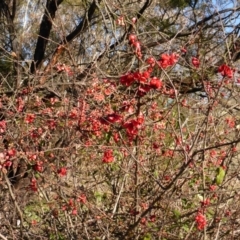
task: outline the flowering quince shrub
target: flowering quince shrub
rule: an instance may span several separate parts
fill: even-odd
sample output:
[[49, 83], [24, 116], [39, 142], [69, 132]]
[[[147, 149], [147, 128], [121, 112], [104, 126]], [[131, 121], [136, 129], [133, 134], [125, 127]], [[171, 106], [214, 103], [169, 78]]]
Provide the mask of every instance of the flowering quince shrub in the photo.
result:
[[[237, 117], [222, 114], [218, 109], [225, 87], [232, 85], [233, 71], [226, 65], [217, 69], [222, 76], [220, 82], [215, 85], [205, 82], [205, 90], [209, 97], [209, 103], [203, 102], [198, 107], [199, 100], [181, 95], [175, 87], [168, 84], [168, 79], [171, 75], [171, 67], [177, 64], [181, 57], [174, 53], [161, 55], [159, 60], [149, 56], [143, 63], [147, 70], [134, 69], [121, 75], [118, 80], [109, 79], [92, 76], [89, 85], [79, 97], [74, 99], [67, 97], [60, 99], [56, 97], [45, 100], [29, 89], [13, 99], [2, 97], [1, 102], [12, 101], [14, 107], [5, 109], [5, 119], [0, 121], [1, 141], [4, 146], [0, 156], [1, 174], [9, 174], [9, 180], [17, 192], [25, 191], [32, 200], [21, 207], [24, 214], [32, 212], [22, 220], [33, 228], [40, 224], [47, 225], [42, 215], [49, 214], [62, 235], [66, 235], [57, 221], [67, 226], [68, 221], [77, 226], [83, 222], [79, 229], [68, 229], [82, 237], [87, 236], [82, 231], [85, 225], [92, 236], [103, 236], [107, 225], [112, 229], [109, 233], [112, 239], [133, 236], [151, 236], [154, 240], [158, 235], [167, 239], [173, 233], [182, 237], [190, 235], [197, 239], [205, 232], [210, 235], [217, 231], [219, 223], [225, 230], [238, 211], [235, 204], [227, 204], [228, 200], [238, 202], [239, 194], [233, 194], [234, 186], [233, 179], [236, 173], [230, 163], [235, 164], [235, 157], [238, 153], [236, 134]], [[43, 206], [43, 212], [33, 209], [34, 204]], [[163, 69], [166, 75], [159, 76], [154, 73]], [[220, 193], [223, 188], [228, 192], [225, 194]], [[22, 161], [26, 167], [21, 170]], [[196, 61], [194, 67], [200, 67]], [[218, 209], [221, 203], [225, 207]], [[17, 172], [21, 176], [18, 180]]]
[[[232, 239], [239, 229], [239, 160], [239, 145], [240, 141], [238, 103], [229, 101], [238, 97], [239, 92], [238, 77], [238, 70], [229, 63], [219, 64], [209, 73], [204, 67], [205, 58], [194, 53], [195, 46], [159, 48], [157, 52], [147, 50], [137, 31], [138, 18], [134, 17], [130, 20], [125, 16], [119, 15], [115, 23], [120, 30], [129, 25], [134, 27], [134, 31], [127, 35], [124, 42], [124, 48], [129, 50], [131, 67], [127, 66], [127, 61], [104, 71], [97, 68], [86, 77], [85, 83], [77, 82], [78, 70], [67, 64], [57, 64], [53, 66], [53, 73], [42, 87], [36, 85], [23, 86], [13, 95], [2, 94], [0, 98], [0, 170], [3, 193], [1, 197], [2, 209], [6, 209], [8, 204], [3, 202], [7, 194], [13, 203], [10, 211], [10, 222], [20, 221], [21, 232], [27, 236], [39, 236], [43, 239], [218, 239], [228, 239], [230, 231]], [[112, 71], [119, 66], [117, 77], [107, 73]], [[191, 78], [190, 90], [186, 88], [189, 84], [183, 80]], [[180, 69], [185, 69], [181, 77], [179, 73]], [[201, 89], [196, 93], [191, 89]], [[192, 55], [187, 59], [186, 54]]]

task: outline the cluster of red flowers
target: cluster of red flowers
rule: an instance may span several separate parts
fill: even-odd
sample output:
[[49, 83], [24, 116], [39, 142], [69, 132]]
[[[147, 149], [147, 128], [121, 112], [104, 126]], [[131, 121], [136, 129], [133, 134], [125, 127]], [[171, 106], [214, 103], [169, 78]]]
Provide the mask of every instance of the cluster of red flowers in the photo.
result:
[[196, 57], [192, 57], [192, 63], [194, 67], [199, 68], [200, 64], [200, 62], [198, 58]]
[[177, 63], [179, 56], [178, 54], [174, 53], [170, 54], [162, 54], [160, 60], [158, 61], [159, 65], [160, 67], [161, 65], [161, 68], [165, 69], [165, 68], [175, 65]]
[[64, 167], [60, 167], [62, 168], [58, 169], [58, 174], [63, 177], [64, 175], [65, 177], [67, 173], [67, 169]]
[[13, 149], [10, 149], [1, 153], [0, 154], [0, 169], [8, 168], [12, 166], [13, 161], [14, 157], [16, 157], [17, 152], [16, 149], [12, 148]]
[[113, 114], [110, 114], [105, 117], [100, 118], [101, 123], [106, 124], [120, 123], [122, 120], [122, 116], [116, 113], [111, 113]]
[[32, 191], [37, 192], [38, 188], [37, 187], [37, 180], [34, 178], [32, 178], [29, 186]]
[[65, 72], [70, 76], [74, 75], [73, 74], [73, 72], [71, 68], [71, 67], [64, 64], [58, 64], [55, 66], [55, 70], [56, 69], [58, 73]]
[[27, 114], [25, 118], [25, 122], [29, 124], [33, 123], [36, 117], [35, 114], [28, 113], [30, 114]]
[[74, 199], [69, 199], [68, 203], [62, 206], [62, 210], [65, 211], [70, 211], [72, 215], [77, 215], [77, 209], [75, 204]]
[[222, 65], [218, 68], [218, 72], [221, 73], [222, 76], [225, 77], [232, 78], [233, 76], [233, 74], [234, 70], [230, 68], [230, 67], [225, 64]]
[[210, 205], [210, 199], [208, 198], [204, 199], [206, 200], [201, 201], [201, 204], [202, 208], [205, 208]]
[[134, 49], [135, 54], [139, 57], [137, 58], [142, 58], [141, 47], [141, 45], [137, 38], [137, 36], [133, 34], [130, 34], [128, 37], [129, 43]]
[[163, 86], [162, 80], [156, 77], [150, 77], [151, 72], [148, 70], [147, 70], [143, 72], [136, 71], [138, 72], [128, 73], [119, 78], [122, 85], [128, 86], [132, 85], [135, 82], [140, 83], [138, 90], [138, 95], [142, 96], [144, 95], [152, 89], [160, 90]]
[[200, 212], [199, 211], [196, 217], [195, 216], [195, 221], [197, 225], [198, 230], [203, 230], [207, 224], [207, 221], [205, 216]]
[[227, 117], [225, 120], [229, 128], [234, 128], [235, 126], [235, 119], [232, 117]]
[[36, 161], [36, 163], [37, 164], [33, 165], [33, 169], [38, 172], [40, 172], [40, 173], [44, 171], [44, 167], [43, 166], [44, 162], [42, 161]]
[[144, 117], [143, 116], [139, 116], [137, 119], [133, 119], [125, 123], [123, 126], [126, 130], [126, 132], [129, 138], [129, 140], [132, 140], [138, 133], [138, 131], [141, 127], [144, 121]]
[[111, 149], [109, 149], [105, 151], [104, 154], [102, 161], [104, 163], [110, 163], [114, 161], [114, 159], [113, 150]]

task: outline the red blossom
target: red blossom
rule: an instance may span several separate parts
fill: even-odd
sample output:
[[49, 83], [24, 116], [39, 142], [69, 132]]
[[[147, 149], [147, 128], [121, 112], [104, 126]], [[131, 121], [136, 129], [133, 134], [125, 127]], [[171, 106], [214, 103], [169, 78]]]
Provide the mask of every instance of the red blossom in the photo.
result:
[[192, 63], [194, 67], [199, 68], [200, 64], [200, 62], [198, 58], [194, 57], [192, 57]]
[[118, 133], [116, 131], [113, 135], [113, 138], [115, 142], [119, 142], [120, 138]]
[[74, 208], [72, 210], [72, 215], [77, 215], [77, 210], [78, 209]]
[[139, 41], [135, 41], [130, 45], [132, 45], [135, 51], [135, 52], [138, 56], [140, 59], [142, 57], [141, 50], [141, 45]]
[[29, 124], [34, 122], [35, 118], [36, 118], [35, 114], [27, 114], [27, 116], [25, 118], [25, 122]]
[[117, 25], [122, 26], [126, 25], [125, 24], [124, 22], [124, 18], [125, 17], [121, 16], [117, 19], [117, 22], [116, 20]]
[[141, 218], [140, 222], [142, 225], [146, 225], [147, 221], [147, 219], [145, 218]]
[[116, 123], [120, 123], [122, 120], [122, 116], [116, 113], [114, 113], [107, 115], [107, 116], [100, 119], [101, 123], [105, 124]]
[[121, 85], [122, 84], [126, 86], [129, 86], [135, 81], [134, 76], [134, 74], [132, 73], [128, 73], [126, 74], [121, 77], [120, 78]]
[[156, 220], [156, 215], [152, 215], [149, 217], [151, 222], [155, 222]]
[[217, 154], [217, 152], [215, 150], [211, 150], [210, 153], [210, 155], [213, 159]]
[[225, 120], [229, 128], [234, 128], [235, 126], [235, 119], [230, 117], [227, 117]]
[[141, 45], [139, 41], [134, 41], [136, 42], [133, 42], [132, 46], [134, 47], [136, 52], [141, 51]]
[[132, 44], [137, 41], [137, 36], [133, 34], [131, 34], [128, 36], [129, 44]]
[[29, 186], [32, 191], [37, 192], [38, 188], [37, 187], [37, 180], [34, 178], [32, 178]]
[[84, 205], [87, 201], [86, 195], [82, 193], [78, 198], [77, 201], [83, 203]]
[[203, 207], [208, 207], [206, 206], [210, 205], [210, 199], [208, 198], [204, 199], [206, 200], [201, 201], [202, 208]]
[[187, 49], [183, 47], [182, 46], [181, 51], [183, 54], [187, 53]]
[[43, 166], [43, 162], [41, 161], [37, 161], [35, 165], [33, 167], [34, 170], [41, 173], [41, 171], [42, 173], [44, 169]]
[[114, 159], [113, 150], [111, 149], [109, 149], [105, 151], [104, 154], [102, 161], [104, 163], [110, 163], [114, 161]]
[[64, 167], [62, 167], [58, 170], [58, 174], [63, 177], [64, 176], [67, 174], [67, 169]]
[[198, 230], [203, 230], [207, 224], [207, 221], [205, 216], [200, 212], [199, 211], [196, 217], [195, 216], [195, 221], [197, 225]]
[[222, 74], [221, 75], [224, 77], [227, 77], [232, 78], [233, 76], [233, 71], [230, 67], [225, 64], [221, 65], [218, 69], [218, 72]]
[[134, 77], [135, 80], [141, 83], [147, 83], [148, 79], [149, 79], [150, 75], [149, 71], [143, 71], [145, 72], [140, 73], [142, 72], [137, 72], [133, 73]]
[[47, 125], [50, 130], [52, 130], [56, 129], [57, 124], [56, 120], [52, 119], [48, 119], [50, 120], [47, 120]]
[[173, 54], [163, 54], [161, 55], [161, 59], [158, 61], [159, 65], [163, 68], [168, 68], [166, 67], [172, 66], [177, 63], [179, 55], [175, 53], [171, 53]]
[[77, 109], [75, 108], [71, 110], [68, 116], [69, 118], [73, 119], [77, 119], [79, 114]]
[[[12, 161], [8, 160], [7, 160], [3, 163], [3, 166], [8, 168], [12, 166]], [[6, 158], [7, 159], [7, 156]]]
[[150, 82], [150, 86], [154, 89], [161, 89], [163, 85], [162, 80], [157, 78], [158, 77], [155, 77], [151, 78]]
[[17, 104], [17, 110], [18, 112], [22, 112], [25, 105], [24, 100], [20, 97], [16, 100]]
[[3, 120], [1, 121], [0, 122], [0, 133], [4, 133], [6, 130], [7, 124], [6, 126], [6, 122], [7, 121]]
[[151, 89], [150, 85], [140, 85], [137, 92], [138, 96], [142, 96], [141, 97], [145, 95], [147, 94], [145, 93], [148, 93]]
[[70, 76], [74, 75], [73, 74], [71, 67], [68, 66], [64, 64], [58, 64], [55, 66], [55, 70], [56, 69], [58, 73], [65, 72]]
[[7, 156], [10, 158], [15, 156], [17, 152], [16, 149], [12, 148], [13, 149], [9, 149], [7, 152]]
[[146, 63], [148, 64], [152, 67], [154, 67], [156, 63], [156, 60], [152, 57], [150, 57], [146, 59]]
[[137, 21], [137, 18], [135, 17], [132, 18], [132, 22], [134, 25]]
[[132, 139], [138, 134], [138, 130], [139, 130], [144, 121], [144, 117], [143, 116], [139, 116], [135, 121], [135, 119], [131, 120], [128, 122], [126, 122], [123, 126], [126, 130], [126, 132], [130, 139]]

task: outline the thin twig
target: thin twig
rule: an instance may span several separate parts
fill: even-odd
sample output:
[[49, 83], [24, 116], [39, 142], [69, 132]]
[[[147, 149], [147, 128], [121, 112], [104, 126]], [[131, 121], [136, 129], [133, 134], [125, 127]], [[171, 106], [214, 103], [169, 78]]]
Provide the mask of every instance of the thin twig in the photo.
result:
[[6, 182], [10, 195], [13, 201], [19, 215], [21, 222], [21, 228], [22, 230], [23, 222], [23, 215], [21, 210], [16, 200], [16, 198], [13, 192], [11, 184], [6, 174], [4, 172], [4, 179]]
[[4, 240], [7, 240], [6, 236], [5, 238], [0, 232], [0, 238]]

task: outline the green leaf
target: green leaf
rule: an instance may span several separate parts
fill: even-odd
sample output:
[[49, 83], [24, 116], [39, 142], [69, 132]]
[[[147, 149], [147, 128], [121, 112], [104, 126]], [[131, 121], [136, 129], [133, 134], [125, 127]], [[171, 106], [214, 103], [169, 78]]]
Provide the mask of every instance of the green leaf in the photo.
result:
[[107, 143], [109, 143], [112, 135], [112, 133], [110, 130], [109, 132], [105, 134], [105, 139]]
[[180, 211], [179, 211], [175, 209], [174, 208], [173, 212], [176, 218], [178, 219], [182, 216], [181, 215]]
[[150, 234], [148, 233], [144, 236], [143, 240], [151, 240], [152, 238]]
[[224, 179], [225, 175], [225, 170], [221, 167], [220, 166], [217, 170], [216, 183], [218, 186], [221, 185]]
[[188, 225], [186, 224], [185, 224], [181, 227], [187, 232], [189, 232], [190, 229]]

